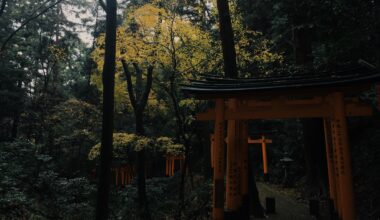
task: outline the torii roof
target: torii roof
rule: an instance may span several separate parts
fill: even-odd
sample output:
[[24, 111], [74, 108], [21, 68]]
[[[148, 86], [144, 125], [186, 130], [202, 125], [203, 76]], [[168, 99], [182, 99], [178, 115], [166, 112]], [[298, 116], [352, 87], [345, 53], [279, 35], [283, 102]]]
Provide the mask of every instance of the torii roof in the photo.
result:
[[356, 65], [356, 66], [335, 71], [316, 74], [289, 75], [285, 76], [269, 77], [243, 78], [234, 79], [228, 78], [223, 78], [215, 76], [206, 76], [201, 80], [193, 80], [190, 84], [182, 86], [182, 91], [198, 98], [219, 98], [238, 97], [256, 94], [271, 94], [294, 93], [300, 95], [300, 93], [317, 92], [321, 93], [333, 90], [336, 91], [344, 91], [345, 94], [356, 93], [370, 88], [370, 86], [376, 82], [380, 81], [380, 70], [361, 65]]

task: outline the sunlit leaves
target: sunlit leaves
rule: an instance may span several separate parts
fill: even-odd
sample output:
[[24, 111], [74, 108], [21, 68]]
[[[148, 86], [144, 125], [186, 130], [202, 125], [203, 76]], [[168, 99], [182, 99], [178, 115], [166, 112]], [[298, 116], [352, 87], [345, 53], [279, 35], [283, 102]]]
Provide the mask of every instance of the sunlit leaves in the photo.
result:
[[[183, 155], [183, 145], [175, 143], [173, 139], [169, 137], [165, 137], [151, 138], [144, 136], [139, 136], [134, 134], [124, 133], [114, 133], [113, 137], [114, 139], [113, 144], [114, 150], [113, 154], [115, 159], [120, 160], [132, 162], [130, 161], [134, 153], [144, 149], [148, 151], [148, 153], [157, 153], [177, 155]], [[98, 158], [100, 154], [100, 148], [102, 144], [98, 143], [91, 149], [88, 155], [89, 160], [94, 160]]]
[[[209, 34], [196, 27], [188, 20], [173, 13], [171, 13], [162, 8], [159, 8], [150, 4], [147, 4], [129, 13], [121, 26], [117, 29], [117, 66], [115, 92], [116, 108], [119, 109], [124, 108], [130, 105], [126, 89], [126, 83], [123, 74], [120, 61], [123, 59], [130, 63], [137, 63], [144, 70], [147, 65], [154, 65], [154, 78], [160, 79], [160, 83], [163, 83], [175, 72], [179, 78], [187, 78], [192, 77], [197, 73], [210, 72], [213, 67], [214, 59], [215, 54], [211, 53], [212, 49], [211, 44], [211, 38]], [[93, 60], [97, 63], [97, 67], [91, 81], [100, 89], [102, 89], [101, 77], [100, 74], [103, 67], [104, 45], [104, 35], [100, 35], [97, 40], [97, 46], [92, 54]], [[150, 96], [152, 97], [156, 96], [154, 92]], [[147, 103], [149, 108], [150, 102]]]

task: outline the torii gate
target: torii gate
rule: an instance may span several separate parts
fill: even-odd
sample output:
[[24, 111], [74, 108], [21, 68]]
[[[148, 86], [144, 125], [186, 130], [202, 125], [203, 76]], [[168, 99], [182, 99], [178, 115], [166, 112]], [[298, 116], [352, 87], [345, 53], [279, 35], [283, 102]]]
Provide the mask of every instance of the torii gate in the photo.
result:
[[[372, 106], [359, 100], [360, 93], [370, 89], [373, 82], [380, 81], [380, 74], [370, 71], [366, 68], [357, 68], [342, 76], [328, 75], [309, 78], [304, 76], [291, 78], [281, 77], [276, 78], [238, 79], [229, 79], [209, 78], [205, 81], [193, 81], [191, 85], [183, 86], [182, 90], [200, 99], [214, 100], [215, 107], [197, 115], [197, 120], [215, 121], [213, 155], [214, 167], [213, 184], [213, 203], [212, 219], [217, 220], [224, 219], [225, 210], [230, 213], [238, 212], [242, 204], [243, 199], [248, 195], [248, 170], [247, 121], [255, 119], [317, 118], [323, 118], [325, 127], [326, 141], [326, 152], [328, 160], [328, 166], [330, 198], [334, 201], [335, 209], [342, 220], [354, 220], [356, 216], [354, 198], [347, 124], [346, 118], [353, 116], [370, 116], [372, 112]], [[225, 174], [225, 151], [224, 142], [227, 136], [227, 168]], [[226, 175], [226, 187], [224, 187], [224, 179]], [[226, 194], [226, 201], [223, 199]]]
[[179, 162], [179, 166], [177, 170], [183, 171], [182, 170], [183, 166], [185, 157], [182, 155], [172, 155], [168, 154], [167, 156], [166, 154], [166, 173], [165, 171], [166, 176], [173, 176], [176, 170], [176, 166], [175, 165], [177, 160]]
[[271, 144], [274, 142], [270, 139], [266, 139], [266, 138], [263, 134], [262, 137], [259, 139], [253, 139], [249, 138], [248, 140], [248, 144], [261, 144], [262, 152], [263, 170], [264, 175], [264, 179], [265, 181], [268, 177], [268, 166], [267, 151], [267, 147], [266, 149], [267, 144]]
[[[263, 134], [262, 137], [258, 139], [253, 139], [249, 137], [248, 138], [247, 143], [250, 144], [261, 144], [263, 167], [264, 179], [266, 179], [268, 174], [268, 165], [267, 152], [266, 145], [269, 144], [273, 143], [271, 139], [267, 139]], [[214, 168], [214, 135], [211, 135], [210, 139], [211, 147], [210, 146], [211, 152], [211, 167]]]
[[114, 173], [115, 177], [115, 185], [116, 187], [120, 186], [123, 187], [127, 185], [130, 185], [135, 175], [135, 168], [133, 165], [129, 164], [125, 164], [125, 165], [113, 167], [111, 170]]

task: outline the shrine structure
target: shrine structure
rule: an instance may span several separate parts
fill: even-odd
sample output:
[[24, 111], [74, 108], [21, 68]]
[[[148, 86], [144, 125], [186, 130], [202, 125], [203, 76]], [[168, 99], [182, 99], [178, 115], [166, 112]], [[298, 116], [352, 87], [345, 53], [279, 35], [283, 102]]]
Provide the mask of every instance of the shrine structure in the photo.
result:
[[170, 176], [169, 177], [174, 175], [176, 171], [182, 171], [185, 158], [183, 155], [172, 155], [168, 154], [167, 156], [166, 154], [166, 173], [165, 171], [166, 176]]
[[[248, 181], [248, 121], [258, 119], [323, 118], [325, 127], [327, 164], [329, 181], [329, 196], [334, 202], [335, 209], [341, 219], [346, 220], [354, 220], [356, 216], [354, 200], [354, 196], [347, 122], [347, 117], [369, 116], [373, 113], [371, 104], [361, 100], [363, 92], [370, 91], [376, 82], [380, 81], [380, 75], [377, 70], [366, 66], [357, 66], [335, 72], [286, 76], [239, 79], [224, 78], [212, 76], [206, 76], [201, 80], [194, 80], [188, 85], [183, 85], [182, 90], [187, 94], [199, 99], [214, 101], [214, 106], [206, 111], [198, 114], [197, 119], [205, 121], [215, 121], [213, 149], [213, 184], [212, 219], [217, 220], [224, 219], [226, 213], [238, 212], [247, 200], [249, 188]], [[225, 138], [227, 138], [227, 146], [225, 146]]]

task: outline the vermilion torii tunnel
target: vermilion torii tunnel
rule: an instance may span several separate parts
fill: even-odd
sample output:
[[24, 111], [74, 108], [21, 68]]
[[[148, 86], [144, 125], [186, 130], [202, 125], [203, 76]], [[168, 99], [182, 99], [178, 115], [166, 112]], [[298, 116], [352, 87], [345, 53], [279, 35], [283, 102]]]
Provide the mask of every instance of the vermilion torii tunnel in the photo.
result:
[[[248, 196], [248, 146], [247, 142], [248, 134], [247, 121], [258, 119], [317, 118], [323, 118], [325, 131], [327, 161], [329, 184], [329, 197], [333, 200], [335, 209], [341, 219], [346, 220], [352, 220], [356, 218], [348, 132], [346, 117], [371, 116], [373, 107], [360, 99], [362, 93], [371, 90], [376, 82], [380, 81], [380, 73], [376, 69], [358, 65], [347, 69], [334, 72], [275, 77], [266, 77], [238, 79], [222, 78], [211, 76], [206, 76], [201, 80], [194, 80], [188, 85], [184, 85], [182, 91], [198, 99], [210, 100], [215, 103], [215, 107], [198, 114], [197, 119], [207, 121], [215, 121], [213, 149], [213, 206], [212, 217], [216, 220], [224, 219], [226, 212], [237, 212], [242, 206]], [[225, 140], [227, 136], [227, 146], [225, 150]]]

